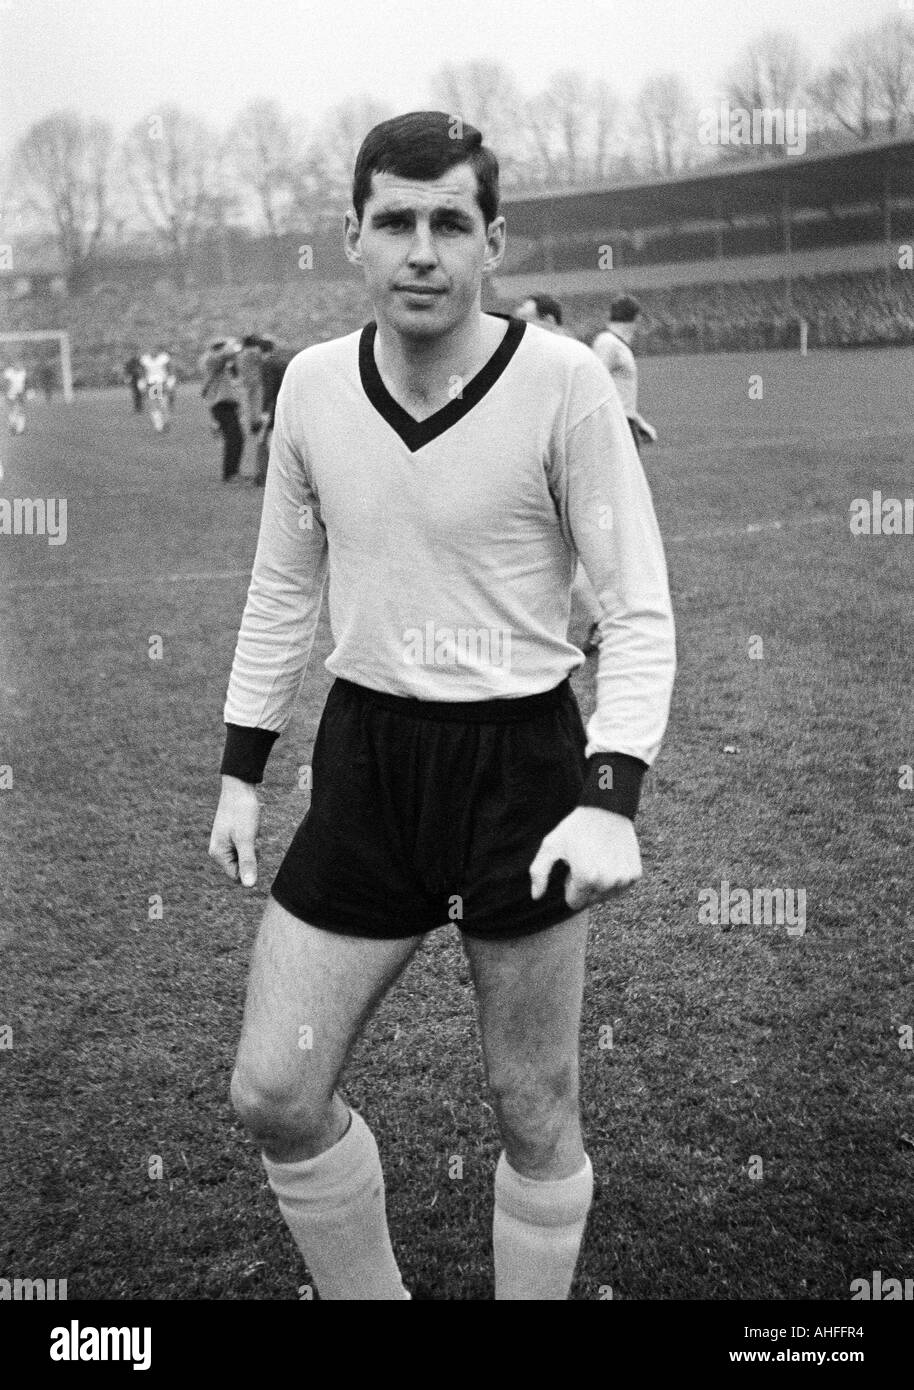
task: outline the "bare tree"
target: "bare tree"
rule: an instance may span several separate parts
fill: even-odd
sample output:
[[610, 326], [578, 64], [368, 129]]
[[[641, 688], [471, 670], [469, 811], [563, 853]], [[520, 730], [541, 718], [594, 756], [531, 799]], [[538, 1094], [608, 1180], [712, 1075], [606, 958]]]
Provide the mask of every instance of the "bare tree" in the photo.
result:
[[[810, 68], [808, 58], [793, 34], [788, 31], [768, 30], [754, 38], [745, 48], [727, 75], [724, 90], [730, 105], [745, 113], [768, 112], [769, 130], [776, 130], [778, 117], [786, 130], [788, 118], [798, 133], [802, 121], [802, 136], [805, 141], [808, 111], [807, 86]], [[787, 138], [749, 138], [744, 135], [739, 139], [723, 140], [719, 153], [722, 158], [777, 159], [787, 157]]]
[[784, 108], [798, 104], [803, 95], [809, 70], [808, 59], [794, 35], [788, 31], [768, 30], [759, 35], [748, 44], [731, 70], [726, 81], [726, 94], [731, 102], [749, 110], [760, 108]]
[[694, 163], [697, 134], [697, 113], [692, 96], [683, 78], [675, 72], [661, 72], [648, 77], [640, 89], [635, 105], [634, 137], [650, 171], [660, 177], [673, 175], [688, 169]]
[[529, 145], [526, 173], [529, 184], [574, 185], [601, 182], [611, 177], [618, 162], [614, 140], [618, 102], [608, 85], [601, 79], [592, 80], [574, 70], [563, 70], [553, 75], [544, 91], [529, 100], [525, 108]]
[[73, 111], [56, 112], [32, 125], [16, 146], [14, 157], [15, 178], [24, 184], [24, 205], [52, 225], [68, 278], [78, 279], [90, 263], [105, 232], [109, 216], [108, 199], [113, 150], [113, 137], [109, 126], [103, 122], [85, 121]]
[[185, 278], [188, 256], [204, 232], [224, 226], [232, 195], [224, 179], [221, 147], [217, 136], [200, 118], [169, 105], [138, 121], [127, 137], [123, 151], [127, 177], [141, 214], [168, 248], [175, 277], [180, 284]]
[[890, 136], [896, 136], [914, 123], [914, 26], [900, 15], [885, 20], [873, 30], [871, 48], [878, 109]]
[[517, 181], [523, 159], [525, 136], [523, 125], [523, 101], [514, 77], [506, 67], [496, 62], [472, 61], [459, 64], [445, 64], [433, 74], [430, 84], [432, 99], [436, 106], [478, 128], [487, 146], [494, 150], [498, 158], [502, 184], [509, 185]]
[[876, 26], [849, 36], [838, 49], [835, 61], [822, 72], [812, 84], [811, 96], [827, 121], [848, 131], [864, 142], [883, 132], [892, 136], [902, 133], [914, 121], [914, 26], [901, 16], [888, 18]]
[[359, 148], [371, 128], [394, 114], [392, 109], [370, 97], [364, 96], [349, 99], [331, 109], [320, 124], [303, 158], [296, 164], [294, 172], [294, 209], [300, 223], [306, 228], [317, 231], [338, 227], [344, 213], [350, 204], [353, 171]]
[[240, 185], [253, 193], [269, 235], [276, 237], [285, 227], [296, 170], [303, 153], [297, 146], [294, 126], [274, 100], [261, 99], [250, 102], [234, 121], [226, 137], [225, 150], [232, 169]]

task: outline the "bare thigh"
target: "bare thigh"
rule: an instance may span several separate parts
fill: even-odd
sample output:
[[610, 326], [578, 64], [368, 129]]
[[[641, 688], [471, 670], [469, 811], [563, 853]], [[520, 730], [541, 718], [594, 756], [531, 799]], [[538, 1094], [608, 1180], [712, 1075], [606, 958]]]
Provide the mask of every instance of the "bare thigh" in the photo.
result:
[[306, 1132], [311, 1118], [316, 1123], [330, 1101], [348, 1053], [364, 1024], [420, 944], [422, 937], [384, 941], [338, 935], [304, 923], [270, 898], [254, 945], [241, 1037], [237, 1057], [234, 1089], [249, 1097], [253, 1108], [287, 1118], [292, 1133], [296, 1126]]
[[564, 1176], [580, 1169], [584, 1153], [578, 1114], [578, 1073], [579, 1039], [589, 915], [587, 910], [556, 926], [531, 936], [503, 941], [463, 938], [476, 990], [485, 1065], [508, 1158], [517, 1169], [533, 1175]]

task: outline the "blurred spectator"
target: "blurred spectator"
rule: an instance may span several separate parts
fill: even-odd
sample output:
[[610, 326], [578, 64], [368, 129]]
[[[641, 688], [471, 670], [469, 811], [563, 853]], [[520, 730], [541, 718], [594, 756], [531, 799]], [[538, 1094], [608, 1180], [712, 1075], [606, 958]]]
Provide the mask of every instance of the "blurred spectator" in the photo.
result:
[[56, 383], [56, 371], [54, 363], [47, 358], [42, 358], [37, 370], [37, 379], [39, 387], [43, 391], [46, 401], [50, 403]]
[[247, 428], [252, 435], [256, 435], [261, 428], [262, 404], [262, 374], [263, 356], [262, 341], [256, 334], [250, 333], [242, 337], [241, 348], [237, 358], [237, 366], [238, 376], [245, 399]]
[[274, 426], [276, 401], [285, 372], [294, 353], [277, 347], [271, 340], [261, 340], [263, 352], [262, 371], [262, 430], [258, 442], [256, 459], [255, 486], [264, 486], [266, 479], [270, 445]]
[[201, 395], [210, 407], [217, 433], [221, 433], [223, 442], [222, 478], [227, 484], [237, 480], [244, 448], [244, 436], [239, 419], [237, 356], [242, 349], [239, 340], [220, 338], [213, 341], [200, 360], [204, 378]]
[[124, 364], [123, 373], [123, 379], [130, 387], [134, 410], [137, 414], [143, 410], [144, 370], [138, 351], [134, 351]]

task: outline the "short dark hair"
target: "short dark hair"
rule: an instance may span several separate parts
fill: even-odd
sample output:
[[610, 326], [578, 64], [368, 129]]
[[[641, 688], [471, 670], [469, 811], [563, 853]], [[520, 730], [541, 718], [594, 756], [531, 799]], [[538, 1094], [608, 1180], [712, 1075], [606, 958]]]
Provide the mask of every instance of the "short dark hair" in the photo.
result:
[[487, 227], [498, 214], [499, 200], [499, 164], [494, 152], [484, 145], [482, 134], [478, 129], [454, 116], [438, 111], [414, 111], [382, 122], [371, 129], [364, 139], [357, 155], [352, 186], [352, 201], [357, 218], [361, 221], [365, 204], [371, 193], [374, 172], [396, 174], [402, 177], [423, 180], [436, 180], [457, 164], [469, 163], [475, 173], [477, 185], [477, 200]]
[[610, 320], [622, 323], [634, 322], [642, 310], [640, 303], [634, 296], [623, 295], [613, 301], [610, 310]]
[[536, 306], [537, 313], [540, 318], [552, 317], [558, 327], [562, 325], [562, 309], [560, 303], [553, 297], [547, 294], [536, 294], [528, 296]]

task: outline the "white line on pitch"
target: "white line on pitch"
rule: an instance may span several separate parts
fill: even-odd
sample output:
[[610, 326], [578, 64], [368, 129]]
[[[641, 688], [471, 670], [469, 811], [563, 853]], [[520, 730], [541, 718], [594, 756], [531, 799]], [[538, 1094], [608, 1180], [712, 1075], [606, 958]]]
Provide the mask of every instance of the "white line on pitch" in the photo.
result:
[[143, 585], [206, 581], [237, 578], [250, 578], [251, 570], [197, 572], [193, 573], [181, 572], [165, 575], [114, 575], [102, 576], [96, 575], [76, 576], [64, 579], [34, 579], [6, 582], [2, 585], [5, 590], [31, 588], [65, 588], [95, 585], [138, 584]]
[[824, 514], [814, 514], [791, 521], [776, 520], [750, 524], [740, 527], [723, 527], [703, 532], [681, 534], [664, 537], [664, 544], [682, 543], [721, 538], [731, 538], [758, 533], [770, 530], [781, 530], [799, 526], [837, 521], [834, 515]]

